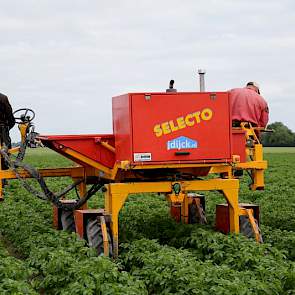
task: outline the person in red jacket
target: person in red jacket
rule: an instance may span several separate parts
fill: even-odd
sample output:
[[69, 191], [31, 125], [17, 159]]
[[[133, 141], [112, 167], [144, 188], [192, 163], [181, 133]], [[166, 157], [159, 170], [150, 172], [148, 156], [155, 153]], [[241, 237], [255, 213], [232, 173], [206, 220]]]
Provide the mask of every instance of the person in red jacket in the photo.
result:
[[240, 124], [240, 122], [250, 122], [254, 126], [262, 127], [266, 127], [269, 119], [269, 111], [267, 103], [264, 98], [260, 94], [259, 85], [255, 82], [248, 82], [245, 88], [236, 88], [229, 91], [231, 106], [233, 126], [238, 127]]

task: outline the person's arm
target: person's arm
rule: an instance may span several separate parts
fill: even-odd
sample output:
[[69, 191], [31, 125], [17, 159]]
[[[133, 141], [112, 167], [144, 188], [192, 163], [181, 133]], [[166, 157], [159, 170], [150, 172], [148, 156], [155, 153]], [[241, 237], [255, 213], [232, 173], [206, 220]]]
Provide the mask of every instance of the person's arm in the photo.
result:
[[9, 128], [9, 129], [13, 128], [13, 127], [15, 124], [15, 120], [13, 114], [12, 108], [10, 104], [7, 96], [5, 96], [4, 101], [5, 110], [6, 118]]
[[262, 110], [260, 121], [261, 126], [266, 127], [267, 124], [269, 120], [269, 109], [267, 104], [266, 103]]

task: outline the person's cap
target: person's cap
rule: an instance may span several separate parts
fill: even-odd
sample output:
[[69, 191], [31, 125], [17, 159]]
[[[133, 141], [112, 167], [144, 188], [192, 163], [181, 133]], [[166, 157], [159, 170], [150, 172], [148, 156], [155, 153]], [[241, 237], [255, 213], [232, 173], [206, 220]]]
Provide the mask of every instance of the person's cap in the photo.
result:
[[258, 83], [256, 82], [248, 82], [246, 86], [253, 86], [257, 88], [257, 91], [259, 95], [260, 93], [260, 87]]

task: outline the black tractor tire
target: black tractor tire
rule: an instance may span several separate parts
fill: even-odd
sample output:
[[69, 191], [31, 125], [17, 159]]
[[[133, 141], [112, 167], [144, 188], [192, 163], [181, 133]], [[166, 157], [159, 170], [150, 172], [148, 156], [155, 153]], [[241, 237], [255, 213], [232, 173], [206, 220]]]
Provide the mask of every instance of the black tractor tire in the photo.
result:
[[[240, 216], [239, 219], [240, 233], [249, 238], [254, 238], [255, 240], [255, 235], [249, 220], [248, 216]], [[259, 242], [262, 243], [263, 243], [262, 235], [260, 229], [256, 220], [255, 221], [255, 222], [257, 226], [259, 233]]]
[[75, 222], [74, 217], [73, 211], [70, 211], [62, 210], [60, 218], [61, 220], [62, 229], [68, 232], [76, 232]]
[[[89, 247], [92, 247], [96, 249], [98, 256], [100, 256], [104, 255], [104, 250], [103, 237], [101, 227], [101, 225], [97, 219], [98, 218], [90, 218], [87, 220], [86, 229], [86, 234]], [[109, 251], [109, 256], [112, 257], [113, 255], [113, 249], [111, 236], [108, 227], [107, 229], [108, 233]]]
[[207, 220], [205, 212], [202, 205], [199, 205], [198, 210], [199, 223], [205, 225], [203, 224], [207, 224]]
[[189, 219], [188, 223], [191, 224], [197, 224], [195, 223], [203, 224], [207, 224], [207, 221], [206, 217], [205, 212], [202, 205], [198, 205], [193, 203], [189, 205]]
[[197, 213], [197, 205], [195, 204], [190, 204], [189, 207], [189, 214], [188, 223], [191, 224], [196, 224], [198, 222]]

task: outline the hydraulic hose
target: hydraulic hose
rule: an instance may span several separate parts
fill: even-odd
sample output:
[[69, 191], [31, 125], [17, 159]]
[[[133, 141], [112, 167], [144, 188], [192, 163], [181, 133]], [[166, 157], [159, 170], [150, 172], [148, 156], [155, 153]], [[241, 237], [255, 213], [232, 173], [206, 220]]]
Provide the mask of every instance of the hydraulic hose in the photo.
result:
[[[61, 202], [60, 198], [69, 192], [84, 180], [79, 180], [70, 185], [57, 194], [53, 193], [48, 187], [44, 179], [37, 169], [28, 164], [22, 163], [25, 155], [26, 149], [28, 143], [26, 135], [25, 141], [21, 143], [19, 152], [14, 161], [10, 155], [9, 155], [7, 147], [0, 149], [0, 154], [4, 159], [11, 170], [15, 173], [16, 177], [21, 183], [24, 188], [29, 192], [40, 199], [49, 201], [57, 207], [67, 211], [71, 211], [80, 208], [84, 204], [99, 190], [103, 187], [103, 184], [98, 182], [92, 185], [92, 187], [86, 192], [84, 196], [78, 199], [76, 203], [72, 203], [68, 204]], [[29, 175], [37, 181], [42, 191], [39, 191], [29, 184], [18, 172], [18, 168], [21, 168], [29, 173]]]

